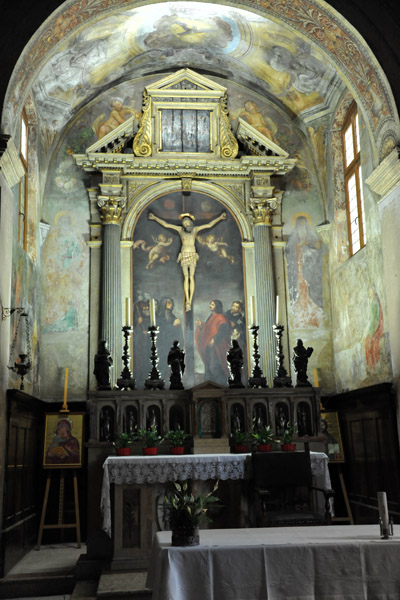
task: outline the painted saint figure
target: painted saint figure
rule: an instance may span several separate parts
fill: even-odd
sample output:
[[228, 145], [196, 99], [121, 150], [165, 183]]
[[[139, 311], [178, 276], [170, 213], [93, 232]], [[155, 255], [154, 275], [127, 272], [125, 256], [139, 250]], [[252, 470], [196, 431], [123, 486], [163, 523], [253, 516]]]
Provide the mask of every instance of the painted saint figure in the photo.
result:
[[179, 233], [182, 243], [181, 250], [176, 261], [180, 263], [183, 272], [184, 282], [185, 310], [190, 312], [195, 288], [195, 281], [194, 276], [197, 263], [199, 257], [196, 251], [196, 247], [195, 243], [198, 232], [212, 227], [222, 220], [226, 220], [226, 214], [224, 211], [220, 216], [206, 224], [199, 226], [194, 226], [194, 217], [188, 213], [182, 214], [180, 217], [182, 221], [182, 226], [171, 224], [151, 213], [148, 216], [149, 220], [154, 220], [163, 227], [171, 229]]
[[223, 313], [223, 306], [221, 300], [215, 299], [210, 301], [211, 314], [204, 323], [198, 319], [196, 321], [197, 326], [195, 334], [195, 340], [196, 346], [205, 367], [205, 379], [225, 385], [230, 374], [227, 362], [227, 353], [229, 349], [230, 341], [230, 325], [228, 320]]
[[47, 450], [46, 454], [45, 465], [79, 464], [80, 460], [80, 447], [78, 439], [71, 434], [72, 424], [71, 419], [64, 418], [57, 421], [56, 427], [54, 431], [54, 438]]

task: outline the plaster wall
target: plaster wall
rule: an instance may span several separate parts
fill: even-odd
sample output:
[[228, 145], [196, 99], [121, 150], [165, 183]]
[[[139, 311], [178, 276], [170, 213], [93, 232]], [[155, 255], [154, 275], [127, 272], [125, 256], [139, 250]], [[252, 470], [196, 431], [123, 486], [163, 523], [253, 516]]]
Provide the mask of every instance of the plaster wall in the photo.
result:
[[[1, 307], [6, 308], [11, 307], [11, 283], [12, 261], [12, 246], [8, 234], [13, 228], [13, 194], [0, 172], [0, 254], [1, 258], [0, 281], [0, 299]], [[4, 320], [0, 319], [0, 497], [3, 497], [5, 454], [6, 428], [6, 391], [8, 387], [9, 370], [7, 368], [9, 356], [11, 317]], [[2, 522], [2, 517], [3, 503], [0, 503], [0, 522]]]

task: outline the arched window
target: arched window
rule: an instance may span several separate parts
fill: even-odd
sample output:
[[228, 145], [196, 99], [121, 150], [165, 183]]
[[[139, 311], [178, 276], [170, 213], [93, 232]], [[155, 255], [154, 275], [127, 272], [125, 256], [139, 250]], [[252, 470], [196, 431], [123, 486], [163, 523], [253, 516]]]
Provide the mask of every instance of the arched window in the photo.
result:
[[24, 110], [21, 115], [20, 130], [20, 156], [24, 169], [24, 175], [19, 184], [19, 199], [18, 222], [18, 241], [26, 251], [27, 237], [27, 216], [28, 194], [28, 140], [29, 130], [27, 117]]
[[343, 147], [344, 173], [347, 210], [348, 228], [350, 255], [353, 255], [366, 245], [365, 225], [365, 221], [360, 158], [360, 148], [359, 125], [357, 106], [353, 103], [344, 122], [342, 131]]

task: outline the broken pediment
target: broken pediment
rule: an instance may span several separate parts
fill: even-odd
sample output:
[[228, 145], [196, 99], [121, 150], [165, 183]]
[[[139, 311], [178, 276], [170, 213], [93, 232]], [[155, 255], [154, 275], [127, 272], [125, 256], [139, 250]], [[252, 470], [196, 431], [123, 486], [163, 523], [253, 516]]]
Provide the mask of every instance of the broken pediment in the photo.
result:
[[260, 156], [275, 156], [284, 158], [288, 158], [289, 154], [279, 146], [267, 137], [261, 133], [254, 127], [248, 123], [243, 119], [240, 116], [238, 120], [238, 125], [236, 129], [236, 135], [238, 139], [248, 151], [249, 154]]

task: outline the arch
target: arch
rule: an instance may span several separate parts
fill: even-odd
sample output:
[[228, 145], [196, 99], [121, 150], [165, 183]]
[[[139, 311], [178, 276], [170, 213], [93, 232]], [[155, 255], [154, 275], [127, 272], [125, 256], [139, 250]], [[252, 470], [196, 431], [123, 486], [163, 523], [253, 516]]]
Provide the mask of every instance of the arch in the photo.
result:
[[[273, 0], [265, 0], [259, 7], [254, 7], [250, 0], [237, 2], [227, 0], [223, 5], [232, 6], [266, 17], [292, 30], [312, 44], [330, 61], [348, 86], [365, 116], [370, 134], [376, 141], [380, 138], [398, 140], [400, 136], [398, 115], [392, 92], [382, 69], [369, 47], [359, 33], [334, 9], [321, 0], [302, 0], [294, 7], [288, 7], [286, 3], [278, 3]], [[46, 57], [54, 51], [60, 42], [64, 42], [84, 26], [110, 14], [114, 14], [123, 9], [136, 8], [149, 4], [148, 2], [127, 0], [106, 0], [92, 4], [89, 12], [85, 3], [78, 0], [68, 0], [52, 14], [32, 38], [21, 55], [12, 74], [6, 95], [4, 106], [13, 107], [14, 114], [3, 111], [2, 121], [4, 130], [13, 129], [17, 110], [29, 91], [37, 73], [45, 63]]]
[[[245, 210], [244, 206], [237, 196], [218, 185], [204, 181], [192, 181], [192, 191], [203, 193], [211, 196], [225, 205], [230, 211], [234, 217], [238, 225], [243, 241], [252, 241], [253, 237], [251, 224]], [[128, 240], [132, 239], [134, 229], [138, 218], [146, 206], [162, 194], [166, 194], [174, 192], [180, 192], [182, 189], [180, 180], [173, 181], [158, 182], [148, 187], [143, 191], [139, 190], [138, 194], [130, 203], [128, 207], [128, 212], [122, 227], [122, 239]]]

